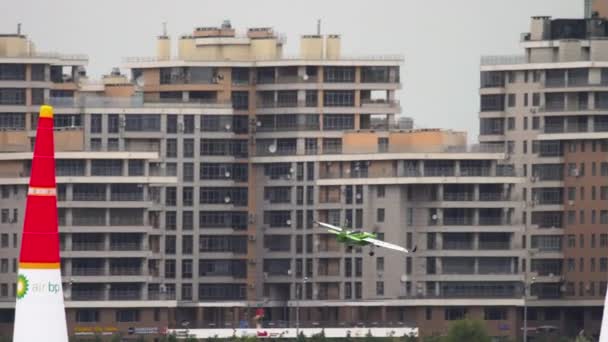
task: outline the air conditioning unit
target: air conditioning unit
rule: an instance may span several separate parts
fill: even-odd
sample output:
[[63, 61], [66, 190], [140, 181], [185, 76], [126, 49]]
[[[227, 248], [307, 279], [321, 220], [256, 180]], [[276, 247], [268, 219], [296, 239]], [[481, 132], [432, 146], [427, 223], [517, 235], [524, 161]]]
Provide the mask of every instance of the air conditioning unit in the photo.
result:
[[249, 241], [256, 241], [256, 236], [254, 235], [249, 235], [249, 238], [248, 236]]
[[534, 114], [537, 113], [537, 108], [531, 108], [530, 111], [530, 113]]
[[251, 289], [255, 289], [255, 283], [253, 282], [249, 284], [249, 288]]
[[531, 176], [530, 179], [531, 182], [533, 183], [537, 181], [537, 177], [535, 176]]
[[580, 172], [579, 169], [574, 169], [573, 171], [573, 175], [574, 177], [578, 177], [580, 176]]

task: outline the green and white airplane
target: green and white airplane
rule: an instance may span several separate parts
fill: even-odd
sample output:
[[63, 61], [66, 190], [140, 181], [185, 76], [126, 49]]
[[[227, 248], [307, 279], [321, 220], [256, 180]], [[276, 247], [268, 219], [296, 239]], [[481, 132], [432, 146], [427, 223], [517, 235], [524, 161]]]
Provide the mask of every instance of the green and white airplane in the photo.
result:
[[402, 252], [407, 254], [415, 252], [417, 248], [415, 247], [410, 251], [406, 248], [377, 239], [377, 235], [372, 233], [359, 231], [351, 231], [326, 223], [316, 221], [315, 223], [320, 226], [326, 228], [329, 232], [337, 235], [337, 241], [345, 244], [350, 247], [355, 246], [370, 246], [371, 248], [369, 255], [374, 256], [374, 247], [380, 247]]

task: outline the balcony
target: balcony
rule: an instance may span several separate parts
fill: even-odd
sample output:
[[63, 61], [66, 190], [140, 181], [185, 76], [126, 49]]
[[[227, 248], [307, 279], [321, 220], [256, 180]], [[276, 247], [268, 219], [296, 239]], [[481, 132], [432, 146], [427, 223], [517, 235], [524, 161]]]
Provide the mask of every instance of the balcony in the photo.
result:
[[479, 244], [479, 250], [508, 250], [511, 248], [510, 243], [509, 241], [484, 241], [480, 239]]

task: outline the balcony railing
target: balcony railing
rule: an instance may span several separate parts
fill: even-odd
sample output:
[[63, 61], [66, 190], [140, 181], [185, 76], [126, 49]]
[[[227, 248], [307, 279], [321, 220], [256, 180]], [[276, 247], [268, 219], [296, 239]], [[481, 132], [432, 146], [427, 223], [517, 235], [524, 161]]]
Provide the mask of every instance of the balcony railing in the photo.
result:
[[474, 197], [474, 193], [470, 192], [447, 192], [445, 193], [444, 194], [444, 201], [473, 201]]
[[95, 268], [91, 267], [73, 267], [71, 273], [74, 276], [101, 276], [105, 275], [105, 269], [96, 267]]
[[112, 291], [111, 289], [109, 297], [110, 300], [140, 300], [141, 298], [141, 292], [139, 291], [131, 291], [127, 290], [121, 291]]
[[85, 192], [87, 193], [81, 192], [74, 192], [73, 195], [73, 201], [105, 201], [106, 199], [106, 193], [104, 192]]
[[508, 196], [505, 195], [501, 193], [484, 192], [480, 192], [479, 195], [479, 200], [482, 201], [499, 201], [508, 200]]
[[472, 250], [473, 248], [473, 241], [456, 241], [444, 240], [443, 242], [443, 246], [442, 246], [444, 250]]
[[86, 301], [93, 300], [97, 301], [98, 300], [105, 300], [105, 295], [104, 291], [100, 290], [76, 290], [72, 289], [71, 294], [71, 299], [75, 301]]
[[138, 267], [139, 268], [125, 267], [114, 267], [110, 268], [110, 275], [117, 276], [138, 276], [143, 274], [142, 269]]
[[508, 241], [479, 241], [479, 249], [482, 250], [506, 250], [510, 249], [510, 242]]
[[142, 246], [141, 243], [137, 242], [125, 242], [121, 243], [111, 243], [110, 248], [110, 250], [115, 251], [137, 251], [142, 250]]
[[503, 224], [503, 221], [502, 217], [484, 216], [480, 216], [479, 219], [479, 224], [482, 225], [499, 225]]
[[443, 218], [443, 224], [446, 225], [472, 225], [473, 223], [473, 217], [449, 217], [449, 216]]
[[72, 245], [72, 250], [75, 251], [101, 251], [105, 249], [105, 244], [102, 242], [73, 242]]

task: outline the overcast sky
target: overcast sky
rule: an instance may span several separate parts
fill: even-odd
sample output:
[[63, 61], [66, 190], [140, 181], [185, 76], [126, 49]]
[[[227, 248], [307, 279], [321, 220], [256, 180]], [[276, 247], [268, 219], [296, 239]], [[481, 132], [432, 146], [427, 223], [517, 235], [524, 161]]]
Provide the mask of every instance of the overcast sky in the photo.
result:
[[481, 55], [520, 53], [519, 42], [520, 33], [529, 31], [529, 18], [534, 15], [547, 15], [555, 17], [582, 17], [584, 0], [293, 0], [177, 0], [169, 1], [147, 0], [108, 0], [98, 1], [76, 0], [0, 0], [0, 33], [15, 33], [17, 22], [23, 23], [23, 30], [35, 43], [39, 51], [53, 51], [65, 53], [86, 53], [89, 57], [88, 73], [95, 77], [108, 72], [114, 66], [119, 66], [123, 57], [155, 55], [155, 37], [162, 31], [162, 22], [167, 21], [169, 34], [174, 38], [181, 34], [190, 33], [195, 26], [214, 26], [229, 18], [237, 31], [253, 26], [270, 26], [287, 37], [285, 51], [289, 54], [296, 54], [299, 47], [299, 34], [316, 33], [316, 18], [322, 19], [322, 33], [342, 34], [343, 55], [403, 54], [405, 58], [402, 74], [403, 90], [399, 93], [404, 115], [414, 117], [416, 127], [427, 128], [441, 127], [469, 131], [470, 140], [475, 140], [478, 132], [477, 114], [478, 110], [479, 60]]

